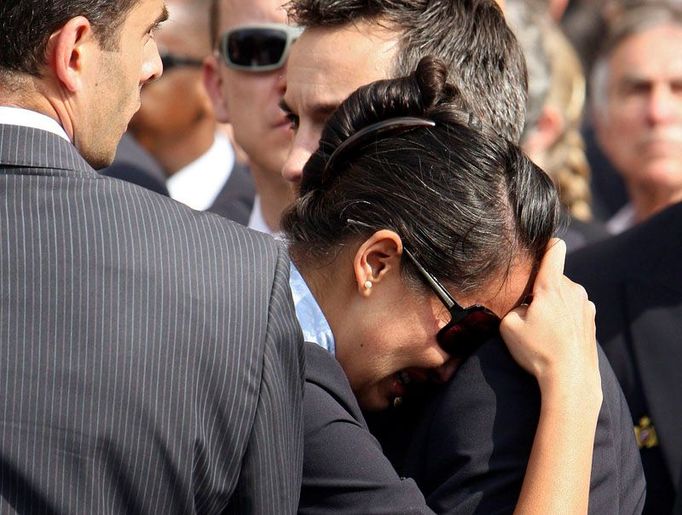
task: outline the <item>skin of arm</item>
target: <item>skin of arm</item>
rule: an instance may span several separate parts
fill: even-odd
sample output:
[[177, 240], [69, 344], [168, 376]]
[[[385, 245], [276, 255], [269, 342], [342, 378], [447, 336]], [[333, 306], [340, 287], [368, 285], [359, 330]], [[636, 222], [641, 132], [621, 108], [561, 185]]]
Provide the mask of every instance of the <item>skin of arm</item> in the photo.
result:
[[539, 422], [515, 514], [552, 513], [587, 513], [593, 448], [598, 416], [602, 402], [601, 382], [598, 365], [594, 305], [590, 302], [584, 289], [563, 275], [566, 247], [561, 240], [552, 240], [539, 268], [533, 290], [533, 301], [510, 312], [502, 321], [501, 334], [515, 360], [537, 379], [541, 393], [541, 406]]

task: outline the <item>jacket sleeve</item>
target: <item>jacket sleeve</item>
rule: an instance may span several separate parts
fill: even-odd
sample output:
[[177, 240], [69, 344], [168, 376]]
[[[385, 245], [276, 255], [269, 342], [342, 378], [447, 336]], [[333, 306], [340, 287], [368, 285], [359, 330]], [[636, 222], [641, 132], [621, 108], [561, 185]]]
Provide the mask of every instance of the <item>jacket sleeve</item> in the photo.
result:
[[539, 417], [540, 397], [536, 380], [516, 365], [502, 341], [494, 340], [483, 345], [465, 361], [448, 385], [433, 399], [424, 432], [418, 435], [420, 446], [419, 452], [409, 457], [407, 473], [414, 473], [430, 507], [439, 513], [473, 514], [513, 513], [522, 484]]
[[302, 413], [304, 370], [303, 337], [296, 318], [289, 288], [289, 262], [280, 246], [270, 302], [259, 397], [254, 421], [238, 484], [228, 511], [234, 513], [287, 514], [296, 512], [300, 494], [303, 454], [303, 420]]

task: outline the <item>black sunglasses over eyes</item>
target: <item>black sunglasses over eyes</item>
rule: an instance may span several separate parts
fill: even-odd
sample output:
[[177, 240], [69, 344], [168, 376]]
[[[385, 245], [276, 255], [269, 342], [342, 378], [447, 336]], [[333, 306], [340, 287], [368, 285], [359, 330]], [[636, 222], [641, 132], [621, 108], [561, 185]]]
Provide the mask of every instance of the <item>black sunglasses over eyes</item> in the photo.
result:
[[282, 24], [255, 24], [238, 27], [227, 31], [221, 36], [219, 44], [219, 52], [227, 67], [243, 71], [262, 72], [279, 69], [285, 64], [291, 46], [301, 33], [302, 29]]
[[443, 350], [453, 357], [464, 358], [473, 352], [476, 347], [488, 339], [499, 334], [500, 319], [497, 315], [487, 308], [481, 305], [475, 305], [465, 308], [461, 307], [435, 276], [426, 271], [410, 251], [404, 247], [403, 252], [448, 310], [452, 319], [437, 333], [436, 338], [439, 345]]

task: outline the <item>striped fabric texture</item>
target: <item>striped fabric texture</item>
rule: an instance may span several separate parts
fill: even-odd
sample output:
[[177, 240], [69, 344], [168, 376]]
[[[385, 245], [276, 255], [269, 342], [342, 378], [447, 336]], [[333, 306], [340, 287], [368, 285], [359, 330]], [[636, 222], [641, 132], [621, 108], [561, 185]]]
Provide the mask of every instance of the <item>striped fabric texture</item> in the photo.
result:
[[298, 503], [302, 463], [302, 390], [304, 369], [302, 339], [289, 294], [287, 253], [268, 237], [252, 232], [212, 214], [196, 212], [166, 198], [133, 185], [96, 174], [69, 143], [46, 131], [0, 124], [0, 513], [294, 513]]

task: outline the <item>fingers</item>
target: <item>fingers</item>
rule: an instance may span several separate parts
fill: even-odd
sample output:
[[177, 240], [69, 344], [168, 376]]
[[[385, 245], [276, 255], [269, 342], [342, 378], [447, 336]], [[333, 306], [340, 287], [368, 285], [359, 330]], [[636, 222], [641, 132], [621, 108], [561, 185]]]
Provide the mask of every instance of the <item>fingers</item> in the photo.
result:
[[547, 285], [557, 284], [563, 276], [566, 253], [566, 245], [564, 241], [557, 238], [553, 238], [548, 245], [545, 253], [539, 267], [535, 282], [536, 287], [542, 288]]
[[566, 247], [561, 240], [553, 240], [548, 247], [539, 269], [535, 285], [533, 302], [528, 305], [521, 305], [510, 311], [501, 321], [500, 332], [515, 360], [545, 385], [556, 384], [573, 385], [583, 377], [592, 378], [597, 365], [595, 314], [595, 306], [589, 299], [586, 289], [563, 275]]

